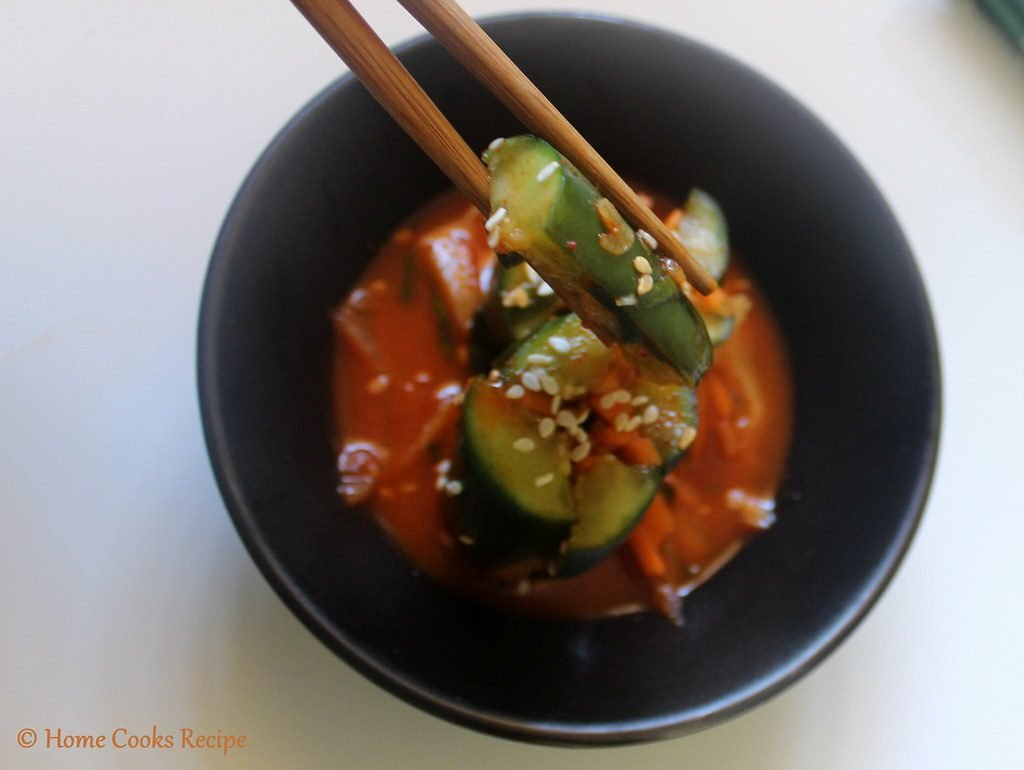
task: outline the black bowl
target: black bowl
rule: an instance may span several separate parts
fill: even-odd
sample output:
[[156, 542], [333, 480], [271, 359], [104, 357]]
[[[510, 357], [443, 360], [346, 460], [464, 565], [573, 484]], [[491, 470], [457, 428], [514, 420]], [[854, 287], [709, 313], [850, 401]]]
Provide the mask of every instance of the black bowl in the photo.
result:
[[[484, 27], [620, 173], [680, 199], [696, 184], [715, 194], [729, 217], [734, 245], [768, 295], [788, 341], [796, 387], [795, 435], [774, 526], [685, 602], [686, 625], [678, 629], [653, 613], [591, 622], [534, 620], [504, 615], [445, 590], [416, 572], [368, 515], [344, 508], [337, 495], [329, 416], [330, 308], [342, 298], [390, 229], [447, 183], [351, 76], [337, 81], [298, 114], [258, 161], [235, 200], [214, 250], [203, 297], [199, 333], [199, 387], [208, 448], [220, 488], [240, 535], [267, 579], [302, 621], [347, 662], [397, 695], [442, 717], [494, 734], [551, 743], [620, 743], [679, 735], [738, 713], [784, 688], [824, 658], [862, 618], [895, 572], [921, 515], [936, 456], [940, 409], [940, 381], [936, 339], [926, 297], [909, 248], [878, 190], [834, 136], [794, 100], [748, 68], [699, 44], [659, 30], [617, 20], [554, 14], [495, 18]], [[401, 46], [400, 57], [474, 149], [522, 127], [431, 39]]]

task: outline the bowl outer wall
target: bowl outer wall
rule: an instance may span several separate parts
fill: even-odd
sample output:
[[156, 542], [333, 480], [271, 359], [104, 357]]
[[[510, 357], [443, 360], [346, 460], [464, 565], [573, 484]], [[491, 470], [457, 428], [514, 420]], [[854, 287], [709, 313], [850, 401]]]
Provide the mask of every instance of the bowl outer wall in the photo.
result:
[[[330, 86], [287, 125], [256, 164], [231, 207], [210, 261], [199, 326], [199, 388], [204, 427], [216, 478], [240, 535], [271, 585], [313, 633], [356, 668], [401, 697], [452, 721], [503, 736], [550, 743], [619, 743], [667, 737], [706, 726], [762, 701], [805, 673], [847, 635], [883, 591], [908, 546], [924, 505], [939, 442], [940, 384], [937, 344], [927, 299], [909, 248], [882, 197], [854, 159], [819, 121], [777, 87], [721, 53], [667, 32], [619, 20], [565, 14], [529, 14], [484, 22], [497, 41], [619, 172], [681, 200], [694, 184], [717, 196], [729, 218], [733, 244], [769, 297], [789, 345], [796, 390], [796, 428], [776, 524], [685, 602], [686, 625], [680, 629], [649, 613], [583, 623], [503, 616], [436, 585], [413, 569], [367, 514], [345, 509], [336, 495], [329, 390], [331, 339], [329, 315], [390, 230], [447, 182], [350, 75]], [[474, 149], [523, 128], [432, 40], [420, 39], [399, 48], [400, 57]]]

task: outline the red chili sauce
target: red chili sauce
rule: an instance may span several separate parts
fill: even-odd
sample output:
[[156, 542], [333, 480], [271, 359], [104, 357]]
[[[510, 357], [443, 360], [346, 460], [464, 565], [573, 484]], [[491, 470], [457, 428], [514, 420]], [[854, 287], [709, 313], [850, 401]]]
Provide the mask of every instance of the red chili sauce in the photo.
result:
[[[774, 500], [787, 453], [792, 424], [792, 395], [784, 343], [763, 297], [734, 257], [719, 290], [707, 299], [689, 292], [694, 304], [743, 301], [747, 313], [727, 341], [714, 350], [714, 362], [698, 386], [698, 434], [685, 458], [665, 477], [661, 491], [627, 541], [609, 558], [585, 574], [565, 579], [539, 579], [511, 586], [491, 578], [470, 562], [450, 533], [445, 509], [454, 502], [442, 489], [455, 447], [462, 388], [470, 374], [469, 337], [474, 315], [482, 301], [497, 258], [486, 242], [482, 216], [453, 191], [415, 213], [387, 240], [347, 299], [335, 310], [334, 405], [341, 493], [348, 502], [369, 508], [417, 568], [443, 583], [511, 611], [559, 617], [592, 617], [655, 608], [679, 623], [679, 598], [708, 578], [753, 535], [774, 521]], [[461, 301], [444, 303], [435, 288], [439, 280], [459, 282]], [[664, 200], [653, 200], [658, 215], [678, 216]]]

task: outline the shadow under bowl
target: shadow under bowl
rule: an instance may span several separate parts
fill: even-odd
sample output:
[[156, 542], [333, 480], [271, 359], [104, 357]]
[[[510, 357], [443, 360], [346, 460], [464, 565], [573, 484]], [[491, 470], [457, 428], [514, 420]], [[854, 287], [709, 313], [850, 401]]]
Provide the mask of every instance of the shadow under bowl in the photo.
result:
[[[226, 218], [209, 267], [199, 326], [199, 389], [209, 455], [226, 504], [251, 555], [289, 608], [328, 646], [358, 670], [407, 701], [454, 722], [506, 737], [549, 743], [621, 743], [673, 736], [714, 723], [759, 703], [808, 671], [842, 640], [878, 598], [908, 546], [922, 511], [936, 458], [940, 411], [940, 378], [936, 338], [925, 292], [908, 246], [883, 199], [855, 160], [823, 125], [780, 89], [731, 59], [677, 35], [619, 20], [560, 13], [497, 18], [483, 26], [620, 173], [681, 200], [697, 184], [718, 198], [729, 218], [733, 245], [769, 298], [788, 344], [795, 384], [795, 431], [774, 525], [686, 601], [683, 628], [650, 613], [584, 622], [513, 618], [475, 603], [420, 576], [369, 516], [345, 508], [337, 496], [330, 399], [331, 333], [328, 311], [342, 299], [390, 230], [448, 183], [352, 77], [343, 77], [311, 102], [283, 129], [251, 171]], [[523, 128], [431, 39], [419, 39], [398, 49], [404, 63], [474, 149]]]

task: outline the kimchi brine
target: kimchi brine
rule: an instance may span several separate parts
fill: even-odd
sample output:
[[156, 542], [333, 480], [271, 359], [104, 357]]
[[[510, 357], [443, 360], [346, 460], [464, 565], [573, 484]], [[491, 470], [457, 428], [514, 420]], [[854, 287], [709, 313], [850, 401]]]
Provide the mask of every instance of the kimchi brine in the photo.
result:
[[[709, 577], [751, 537], [771, 526], [791, 433], [792, 393], [784, 345], [764, 297], [737, 259], [712, 252], [725, 248], [724, 219], [710, 195], [694, 193], [678, 208], [661, 198], [648, 201], [700, 258], [702, 249], [720, 271], [719, 288], [706, 298], [693, 293], [671, 265], [658, 266], [656, 255], [607, 257], [630, 260], [638, 293], [602, 298], [616, 334], [630, 328], [617, 311], [643, 301], [652, 273], [670, 275], [703, 324], [714, 351], [698, 382], [666, 379], [661, 362], [634, 352], [584, 315], [598, 289], [564, 303], [565, 282], [548, 283], [531, 263], [498, 262], [495, 251], [502, 249], [494, 214], [486, 219], [453, 191], [421, 209], [393, 232], [333, 317], [336, 344], [333, 379], [340, 494], [354, 509], [344, 515], [374, 515], [414, 566], [444, 584], [510, 611], [561, 617], [590, 617], [653, 609], [680, 623], [680, 598]], [[603, 235], [622, 236], [598, 210]], [[599, 245], [621, 248], [608, 239]]]

